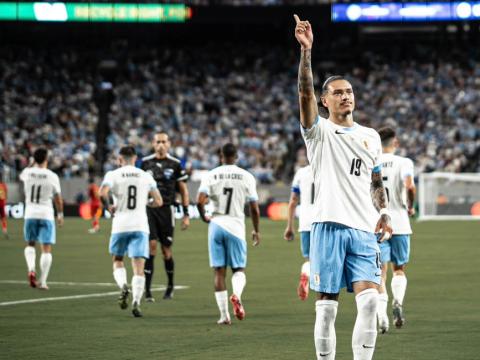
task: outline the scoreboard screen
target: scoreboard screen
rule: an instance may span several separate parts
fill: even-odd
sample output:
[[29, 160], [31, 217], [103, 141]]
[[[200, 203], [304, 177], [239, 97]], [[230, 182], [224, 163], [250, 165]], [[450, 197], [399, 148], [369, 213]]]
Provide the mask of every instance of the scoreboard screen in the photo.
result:
[[464, 1], [462, 2], [456, 1], [450, 2], [412, 2], [404, 3], [400, 2], [380, 3], [361, 3], [333, 4], [331, 14], [333, 22], [417, 22], [421, 21], [425, 22], [434, 21], [455, 21], [480, 20], [480, 1]]

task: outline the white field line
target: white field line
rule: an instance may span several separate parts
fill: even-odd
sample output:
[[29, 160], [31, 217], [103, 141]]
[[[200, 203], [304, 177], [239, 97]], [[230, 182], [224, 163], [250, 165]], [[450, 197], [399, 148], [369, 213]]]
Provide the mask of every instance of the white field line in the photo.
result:
[[[81, 295], [77, 295], [57, 297], [42, 298], [30, 299], [15, 301], [4, 302], [0, 302], [0, 306], [8, 306], [21, 304], [34, 303], [53, 301], [71, 300], [78, 299], [92, 298], [99, 297], [103, 297], [115, 295], [119, 294], [118, 290], [114, 292], [108, 292], [89, 294]], [[151, 291], [159, 291], [166, 289], [165, 285], [160, 287], [152, 288]], [[180, 290], [187, 289], [189, 286], [183, 286], [175, 286], [175, 290]], [[50, 284], [54, 284], [51, 281]]]

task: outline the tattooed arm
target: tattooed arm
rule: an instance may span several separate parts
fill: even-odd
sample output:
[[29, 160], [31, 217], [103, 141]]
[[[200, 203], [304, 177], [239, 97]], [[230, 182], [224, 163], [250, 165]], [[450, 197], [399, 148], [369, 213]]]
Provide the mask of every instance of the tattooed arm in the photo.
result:
[[377, 223], [375, 230], [375, 234], [380, 232], [379, 242], [381, 242], [388, 239], [392, 233], [391, 220], [390, 216], [387, 209], [388, 204], [385, 189], [383, 185], [381, 170], [377, 172], [372, 172], [371, 193], [372, 201], [374, 206], [380, 213], [380, 218]]
[[311, 24], [307, 21], [301, 21], [297, 15], [294, 15], [296, 23], [295, 36], [301, 47], [301, 55], [298, 74], [298, 85], [300, 108], [300, 120], [303, 127], [308, 128], [312, 127], [318, 114], [318, 108], [314, 90], [312, 69], [311, 64], [311, 50], [313, 42], [313, 34]]

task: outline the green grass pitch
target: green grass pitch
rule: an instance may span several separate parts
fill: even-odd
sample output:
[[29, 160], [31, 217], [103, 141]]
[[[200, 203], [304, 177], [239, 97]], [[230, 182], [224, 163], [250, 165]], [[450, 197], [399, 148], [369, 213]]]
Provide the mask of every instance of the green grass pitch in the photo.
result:
[[[190, 229], [184, 232], [177, 230], [174, 248], [176, 267], [176, 283], [189, 288], [176, 291], [173, 301], [161, 300], [162, 292], [156, 292], [157, 303], [143, 304], [144, 318], [134, 319], [129, 311], [120, 310], [115, 300], [118, 295], [0, 306], [0, 359], [83, 359], [314, 359], [313, 329], [314, 321], [314, 295], [304, 302], [297, 300], [296, 289], [301, 261], [298, 238], [292, 243], [286, 243], [282, 238], [284, 223], [262, 220], [262, 244], [257, 248], [249, 247], [249, 262], [247, 270], [247, 286], [243, 295], [247, 316], [243, 322], [234, 321], [232, 326], [216, 326], [218, 312], [213, 293], [213, 276], [208, 264], [206, 225], [194, 220]], [[479, 222], [425, 222], [414, 224], [411, 262], [408, 269], [408, 288], [405, 302], [406, 326], [400, 330], [392, 329], [387, 335], [378, 335], [375, 359], [416, 360], [480, 360], [480, 289], [479, 285], [480, 227]], [[111, 259], [108, 253], [109, 223], [103, 220], [101, 233], [94, 235], [86, 233], [90, 223], [77, 219], [67, 219], [64, 228], [58, 230], [50, 282], [98, 283], [113, 283]], [[31, 299], [118, 292], [114, 286], [86, 285], [52, 285], [48, 293], [29, 288], [26, 283], [7, 283], [7, 279], [26, 281], [26, 267], [23, 255], [22, 222], [10, 220], [10, 240], [0, 239], [0, 303]], [[354, 295], [342, 293], [336, 325], [337, 333], [337, 359], [352, 359], [350, 342], [355, 316]], [[161, 258], [156, 258], [155, 284], [165, 284], [165, 275]]]

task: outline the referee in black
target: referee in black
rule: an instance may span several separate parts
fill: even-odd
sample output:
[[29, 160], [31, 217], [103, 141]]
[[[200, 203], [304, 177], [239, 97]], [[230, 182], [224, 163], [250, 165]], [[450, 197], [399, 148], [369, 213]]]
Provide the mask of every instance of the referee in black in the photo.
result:
[[177, 191], [181, 194], [182, 205], [183, 209], [182, 230], [188, 229], [190, 222], [188, 209], [189, 203], [189, 195], [186, 183], [188, 176], [183, 169], [179, 160], [168, 154], [171, 144], [167, 133], [163, 132], [159, 132], [154, 135], [153, 142], [153, 146], [155, 153], [142, 159], [141, 168], [151, 174], [156, 182], [163, 199], [163, 206], [159, 208], [155, 208], [147, 207], [147, 211], [150, 233], [150, 258], [146, 260], [144, 271], [146, 276], [145, 293], [146, 301], [151, 303], [155, 301], [151, 293], [151, 286], [154, 270], [154, 259], [157, 252], [157, 241], [160, 242], [168, 281], [167, 289], [163, 297], [165, 299], [170, 299], [173, 297], [174, 285], [174, 261], [172, 255], [172, 249], [175, 221], [175, 213], [174, 204]]

